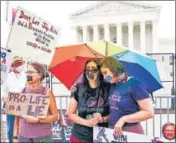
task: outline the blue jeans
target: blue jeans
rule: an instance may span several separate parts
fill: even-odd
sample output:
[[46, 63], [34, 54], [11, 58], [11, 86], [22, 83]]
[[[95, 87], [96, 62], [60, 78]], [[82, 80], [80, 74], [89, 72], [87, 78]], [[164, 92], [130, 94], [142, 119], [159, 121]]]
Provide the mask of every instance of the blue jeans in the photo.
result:
[[7, 113], [7, 134], [9, 142], [12, 143], [13, 141], [13, 136], [14, 124], [15, 116], [13, 115], [8, 115]]
[[25, 143], [23, 142], [28, 143], [52, 143], [53, 141], [52, 137], [50, 136], [35, 138], [36, 139], [32, 138], [27, 138], [20, 135], [19, 136], [19, 140], [18, 138], [19, 143]]

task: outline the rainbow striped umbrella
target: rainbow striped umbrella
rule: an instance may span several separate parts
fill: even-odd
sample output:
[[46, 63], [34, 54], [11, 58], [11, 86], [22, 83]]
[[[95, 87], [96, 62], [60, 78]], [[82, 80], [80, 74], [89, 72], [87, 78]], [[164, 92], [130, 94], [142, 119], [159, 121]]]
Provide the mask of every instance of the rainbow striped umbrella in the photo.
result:
[[100, 53], [106, 56], [111, 56], [120, 61], [121, 63], [124, 67], [126, 72], [128, 72], [129, 75], [132, 76], [143, 83], [149, 93], [151, 93], [163, 87], [160, 78], [159, 73], [157, 68], [156, 61], [148, 56], [144, 54], [140, 53], [136, 51], [129, 50], [128, 48], [122, 47], [116, 44], [110, 42], [104, 41], [97, 41], [95, 42], [88, 42], [87, 44], [90, 48], [94, 49]]

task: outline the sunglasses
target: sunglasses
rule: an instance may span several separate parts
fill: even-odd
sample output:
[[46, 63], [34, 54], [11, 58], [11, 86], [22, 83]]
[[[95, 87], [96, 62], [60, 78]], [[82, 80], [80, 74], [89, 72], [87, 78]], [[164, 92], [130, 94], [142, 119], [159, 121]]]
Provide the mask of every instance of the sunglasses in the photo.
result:
[[94, 73], [98, 72], [98, 69], [93, 69], [89, 70], [91, 69], [86, 69], [85, 72], [90, 72]]

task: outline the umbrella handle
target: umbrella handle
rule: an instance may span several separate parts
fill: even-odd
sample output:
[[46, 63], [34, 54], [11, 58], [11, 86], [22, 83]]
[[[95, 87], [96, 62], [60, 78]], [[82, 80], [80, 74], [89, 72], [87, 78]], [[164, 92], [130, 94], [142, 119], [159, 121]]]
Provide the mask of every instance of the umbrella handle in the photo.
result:
[[151, 95], [153, 103], [154, 105], [156, 103], [154, 99], [153, 93], [152, 91]]

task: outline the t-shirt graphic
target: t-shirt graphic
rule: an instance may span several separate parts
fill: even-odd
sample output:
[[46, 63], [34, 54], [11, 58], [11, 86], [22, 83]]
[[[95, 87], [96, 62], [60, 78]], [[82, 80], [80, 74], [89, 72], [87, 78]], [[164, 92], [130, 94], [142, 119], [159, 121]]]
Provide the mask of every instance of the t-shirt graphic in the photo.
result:
[[111, 94], [111, 96], [109, 98], [110, 108], [113, 109], [118, 110], [118, 107], [116, 103], [120, 101], [121, 99], [120, 93], [119, 92], [114, 90]]

